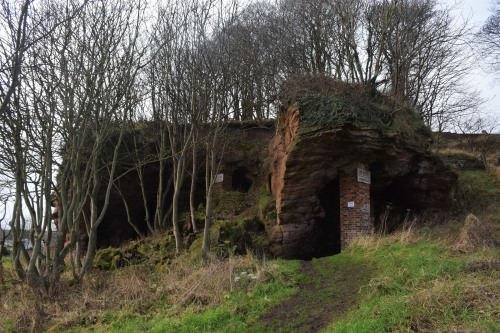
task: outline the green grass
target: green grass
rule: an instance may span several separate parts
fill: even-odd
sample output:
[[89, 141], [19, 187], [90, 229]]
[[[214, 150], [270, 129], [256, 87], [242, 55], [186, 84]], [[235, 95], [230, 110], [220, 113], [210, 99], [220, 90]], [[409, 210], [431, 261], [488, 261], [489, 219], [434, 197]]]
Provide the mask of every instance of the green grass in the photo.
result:
[[346, 254], [353, 260], [370, 260], [377, 268], [378, 274], [370, 280], [370, 283], [362, 288], [360, 306], [332, 323], [324, 332], [371, 332], [450, 331], [457, 328], [482, 329], [488, 331], [500, 331], [500, 325], [495, 321], [499, 308], [494, 299], [485, 298], [484, 295], [500, 293], [498, 282], [500, 277], [499, 271], [469, 272], [467, 268], [469, 260], [484, 260], [500, 256], [498, 249], [478, 253], [471, 258], [451, 250], [449, 246], [437, 244], [427, 238], [414, 243], [405, 243], [399, 242], [389, 245], [376, 246], [372, 244], [366, 247], [357, 246], [349, 248]]
[[500, 206], [500, 180], [494, 176], [483, 171], [476, 170], [472, 171], [458, 171], [459, 176], [457, 190], [454, 197], [456, 205], [462, 211], [472, 212], [477, 215], [482, 215], [488, 208], [492, 206], [496, 207]]
[[[214, 307], [202, 307], [198, 304], [189, 304], [185, 306], [164, 306], [161, 300], [141, 314], [125, 309], [101, 314], [96, 325], [72, 328], [71, 332], [134, 332], [139, 331], [162, 332], [218, 332], [309, 331], [308, 316], [323, 316], [322, 309], [336, 311], [324, 332], [394, 332], [475, 330], [481, 332], [500, 332], [498, 317], [500, 309], [497, 298], [500, 294], [500, 273], [497, 268], [489, 269], [471, 269], [474, 263], [491, 263], [500, 258], [499, 248], [483, 249], [471, 254], [465, 254], [453, 249], [451, 239], [445, 240], [431, 228], [423, 228], [414, 232], [407, 238], [399, 234], [362, 240], [337, 255], [313, 260], [314, 276], [304, 274], [299, 261], [276, 260], [278, 268], [267, 282], [248, 289], [243, 288], [226, 294], [222, 303]], [[283, 302], [292, 302], [298, 299], [301, 308], [278, 316], [276, 322], [265, 324], [259, 320], [264, 314], [278, 312], [279, 308], [272, 308]]]
[[5, 267], [9, 266], [11, 263], [11, 259], [9, 255], [5, 255], [3, 256], [2, 257], [2, 262], [4, 266]]
[[232, 332], [245, 330], [248, 326], [255, 324], [259, 316], [266, 312], [269, 308], [290, 297], [299, 290], [295, 287], [297, 274], [301, 264], [295, 261], [276, 260], [279, 268], [273, 279], [250, 290], [243, 289], [228, 293], [224, 297], [224, 303], [217, 307], [205, 309], [201, 312], [198, 306], [187, 305], [186, 307], [176, 306], [166, 308], [160, 305], [152, 311], [146, 315], [136, 314], [125, 311], [109, 312], [102, 314], [97, 325], [69, 330], [73, 332], [135, 332], [140, 331], [161, 332]]

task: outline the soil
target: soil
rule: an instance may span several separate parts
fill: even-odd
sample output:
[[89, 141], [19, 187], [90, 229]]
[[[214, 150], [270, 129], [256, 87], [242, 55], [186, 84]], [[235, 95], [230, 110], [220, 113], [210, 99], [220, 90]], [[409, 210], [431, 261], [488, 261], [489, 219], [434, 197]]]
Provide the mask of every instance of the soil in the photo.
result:
[[360, 287], [368, 283], [371, 275], [369, 269], [361, 263], [346, 263], [330, 264], [325, 260], [320, 259], [313, 261], [302, 261], [300, 273], [302, 277], [299, 281], [299, 292], [289, 299], [276, 306], [260, 318], [261, 326], [265, 331], [276, 332], [316, 332], [326, 327], [337, 317], [356, 306]]

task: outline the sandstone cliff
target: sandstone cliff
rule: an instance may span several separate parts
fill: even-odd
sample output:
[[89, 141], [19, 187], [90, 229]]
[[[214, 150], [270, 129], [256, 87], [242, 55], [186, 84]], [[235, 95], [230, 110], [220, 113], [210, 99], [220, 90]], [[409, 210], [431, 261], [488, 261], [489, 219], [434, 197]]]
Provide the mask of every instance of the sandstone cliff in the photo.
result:
[[[359, 120], [354, 109], [346, 109], [348, 114], [339, 124], [321, 126], [321, 117], [328, 116], [329, 109], [322, 112], [313, 111], [319, 122], [311, 124], [311, 115], [304, 112], [299, 102], [292, 101], [282, 111], [278, 118], [277, 134], [270, 147], [272, 180], [271, 187], [273, 195], [276, 199], [277, 219], [267, 230], [272, 252], [278, 257], [295, 258], [307, 258], [340, 252], [339, 237], [339, 173], [361, 167], [367, 168], [371, 173], [371, 219], [379, 222], [381, 213], [389, 214], [389, 227], [395, 228], [410, 214], [423, 213], [430, 214], [439, 219], [445, 218], [450, 209], [450, 192], [457, 176], [427, 150], [431, 135], [411, 110], [402, 108], [394, 114], [393, 124]], [[313, 97], [329, 95], [337, 98], [336, 91], [319, 92], [315, 89]], [[345, 100], [351, 97], [343, 91], [341, 98]], [[378, 109], [379, 114], [383, 114], [383, 109]], [[311, 91], [303, 92], [311, 95]]]

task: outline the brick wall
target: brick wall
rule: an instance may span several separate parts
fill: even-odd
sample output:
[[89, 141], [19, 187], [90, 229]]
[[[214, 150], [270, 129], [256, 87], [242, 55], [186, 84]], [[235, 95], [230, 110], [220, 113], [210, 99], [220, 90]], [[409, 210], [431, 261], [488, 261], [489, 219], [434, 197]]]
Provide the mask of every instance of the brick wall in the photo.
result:
[[[373, 219], [371, 218], [370, 197], [370, 185], [364, 183], [358, 182], [356, 169], [340, 173], [339, 177], [340, 187], [340, 222], [341, 244], [341, 250], [344, 250], [356, 237], [363, 235], [370, 235], [373, 227]], [[354, 206], [349, 208], [349, 203]]]

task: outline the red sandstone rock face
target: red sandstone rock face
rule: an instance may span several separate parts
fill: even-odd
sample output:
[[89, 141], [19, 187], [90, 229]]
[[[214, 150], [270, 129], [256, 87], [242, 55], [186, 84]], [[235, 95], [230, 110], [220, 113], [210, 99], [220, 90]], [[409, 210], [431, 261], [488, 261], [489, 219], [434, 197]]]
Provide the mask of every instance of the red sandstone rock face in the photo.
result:
[[[368, 166], [372, 174], [371, 195], [376, 217], [389, 202], [400, 210], [410, 209], [415, 212], [431, 212], [442, 217], [446, 216], [450, 208], [450, 190], [458, 177], [427, 151], [425, 147], [404, 134], [396, 131], [382, 131], [372, 128], [359, 128], [351, 124], [346, 124], [341, 130], [309, 129], [299, 128], [299, 110], [293, 106], [285, 112], [282, 128], [278, 128], [277, 135], [271, 145], [272, 192], [276, 200], [278, 218], [275, 225], [269, 227], [267, 231], [271, 246], [271, 250], [276, 256], [288, 258], [306, 258], [328, 254], [322, 246], [328, 239], [327, 231], [335, 221], [325, 221], [325, 212], [329, 206], [320, 200], [320, 193], [345, 170], [351, 170], [361, 165]], [[332, 196], [331, 205], [337, 205], [336, 200]]]
[[[371, 170], [372, 182], [370, 189], [372, 216], [378, 216], [388, 203], [393, 203], [394, 220], [398, 221], [398, 214], [403, 214], [409, 209], [419, 212], [427, 211], [443, 218], [450, 209], [449, 191], [456, 180], [456, 175], [425, 150], [425, 146], [405, 134], [386, 130], [382, 132], [373, 128], [360, 128], [348, 123], [340, 130], [327, 130], [319, 128], [299, 128], [299, 108], [293, 107], [287, 110], [274, 129], [272, 124], [256, 128], [238, 128], [241, 139], [232, 141], [226, 149], [220, 172], [225, 174], [222, 189], [234, 191], [233, 175], [239, 173], [242, 178], [251, 180], [254, 187], [260, 186], [262, 182], [267, 182], [267, 172], [271, 172], [270, 187], [276, 200], [277, 214], [277, 223], [266, 226], [272, 253], [278, 257], [293, 258], [308, 258], [332, 253], [333, 249], [340, 246], [333, 241], [331, 235], [339, 231], [333, 224], [339, 222], [331, 217], [339, 212], [339, 174], [363, 165]], [[121, 197], [115, 192], [112, 196], [105, 218], [99, 228], [98, 247], [117, 246], [124, 240], [136, 237], [135, 232], [128, 224]], [[144, 218], [145, 214], [139, 184], [132, 172], [127, 179], [123, 179], [119, 185], [129, 204], [133, 220], [145, 232]], [[156, 167], [152, 165], [145, 169], [149, 202], [154, 202], [158, 176]], [[270, 146], [270, 171], [264, 161], [268, 153], [255, 148], [268, 140], [275, 133], [275, 137]], [[184, 185], [183, 200], [187, 202], [189, 186]], [[83, 222], [80, 227], [81, 237], [87, 237]], [[199, 193], [203, 196], [203, 182]]]

